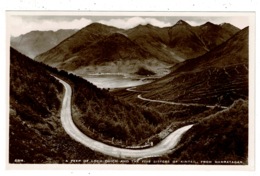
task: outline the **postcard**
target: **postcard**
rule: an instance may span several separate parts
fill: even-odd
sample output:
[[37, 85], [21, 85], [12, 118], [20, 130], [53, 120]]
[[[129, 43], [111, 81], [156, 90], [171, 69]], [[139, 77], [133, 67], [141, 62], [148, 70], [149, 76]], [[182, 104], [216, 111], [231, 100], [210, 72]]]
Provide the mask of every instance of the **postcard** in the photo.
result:
[[7, 11], [7, 52], [9, 83], [9, 114], [7, 118], [8, 135], [7, 148], [7, 169], [32, 168], [90, 168], [94, 166], [100, 168], [154, 168], [163, 167], [168, 169], [181, 168], [205, 169], [209, 168], [245, 170], [252, 170], [254, 166], [254, 98], [255, 28], [254, 13], [244, 12], [87, 12]]

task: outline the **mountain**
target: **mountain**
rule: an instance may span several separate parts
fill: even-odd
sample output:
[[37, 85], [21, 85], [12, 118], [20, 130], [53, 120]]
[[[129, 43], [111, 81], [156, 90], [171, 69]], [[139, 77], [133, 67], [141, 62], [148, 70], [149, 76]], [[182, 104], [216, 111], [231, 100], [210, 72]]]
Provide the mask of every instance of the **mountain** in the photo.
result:
[[183, 20], [179, 20], [176, 24], [171, 27], [160, 28], [150, 25], [140, 25], [134, 28], [130, 29], [126, 31], [127, 36], [133, 41], [138, 44], [145, 50], [152, 54], [155, 58], [159, 58], [164, 61], [168, 63], [175, 63], [181, 62], [187, 59], [194, 58], [202, 55], [228, 39], [237, 32], [240, 30], [229, 23], [227, 23], [220, 25], [216, 25], [212, 23], [208, 22], [201, 26], [192, 26]]
[[78, 52], [87, 46], [100, 40], [105, 38], [107, 36], [112, 34], [116, 32], [120, 32], [121, 30], [114, 27], [112, 27], [104, 25], [97, 23], [93, 23], [83, 28], [73, 35], [62, 42], [61, 43], [50, 50], [36, 57], [36, 60], [49, 64], [57, 63], [62, 62], [68, 59], [70, 59], [70, 55], [74, 54]]
[[211, 67], [218, 67], [220, 68], [236, 64], [246, 64], [247, 67], [248, 65], [248, 27], [242, 30], [234, 35], [234, 36], [225, 42], [204, 55], [195, 59], [189, 60], [185, 62], [181, 63], [175, 67], [173, 67], [174, 72], [194, 71], [198, 70], [207, 69]]
[[229, 23], [224, 23], [220, 24], [220, 26], [231, 33], [235, 33], [239, 31], [240, 31], [240, 29], [234, 26]]
[[183, 61], [183, 58], [182, 58], [175, 54], [174, 53], [168, 45], [169, 41], [169, 37], [168, 30], [167, 28], [161, 28], [153, 26], [149, 24], [145, 25], [138, 25], [137, 27], [130, 29], [126, 31], [127, 37], [140, 46], [143, 50], [147, 51], [153, 56], [167, 63], [174, 63]]
[[192, 26], [184, 21], [180, 20], [173, 26], [169, 28], [169, 33], [170, 39], [169, 44], [172, 49], [174, 49], [175, 53], [179, 55], [186, 60], [186, 59], [195, 58], [204, 54], [224, 42], [240, 30], [227, 22], [225, 25], [217, 25], [210, 22], [206, 22], [206, 23], [200, 26]]
[[168, 29], [169, 37], [169, 44], [170, 48], [172, 48], [176, 54], [183, 58], [183, 61], [187, 59], [194, 58], [201, 55], [207, 53], [205, 52], [209, 51], [207, 47], [202, 40], [198, 37], [196, 28], [195, 28], [191, 26], [187, 23], [181, 20], [180, 20], [173, 26]]
[[144, 50], [137, 44], [129, 39], [123, 30], [97, 23], [92, 23], [94, 24], [89, 25], [82, 29], [74, 35], [69, 38], [65, 40], [60, 44], [47, 52], [40, 55], [36, 57], [36, 60], [59, 68], [74, 72], [79, 75], [84, 75], [84, 73], [99, 72], [107, 72], [118, 73], [116, 72], [132, 73], [136, 72], [141, 67], [145, 65], [152, 70], [158, 70], [168, 64], [155, 58], [148, 52]]
[[[193, 58], [200, 56], [204, 54], [229, 38], [236, 32], [231, 30], [226, 30], [227, 27], [223, 27], [219, 25], [209, 24], [208, 23], [203, 26], [194, 27], [181, 20], [171, 27], [161, 28], [150, 25], [140, 25], [134, 28], [128, 30], [118, 29], [114, 27], [108, 26], [102, 24], [96, 23], [89, 25], [79, 31], [74, 35], [68, 38], [58, 45], [50, 50], [37, 56], [36, 60], [47, 64], [79, 74], [94, 72], [94, 73], [101, 72], [118, 72], [133, 73], [137, 72], [139, 68], [145, 66], [152, 71], [158, 74], [163, 72], [171, 65]], [[210, 35], [212, 33], [215, 35]]]
[[172, 72], [164, 77], [152, 83], [140, 87], [138, 90], [147, 91], [151, 91], [144, 94], [144, 97], [154, 99], [164, 99], [169, 101], [187, 103], [195, 103], [209, 105], [214, 105], [216, 104], [224, 106], [230, 106], [237, 98], [247, 99], [248, 95], [248, 27], [237, 33], [227, 41], [211, 50], [211, 51], [199, 57], [177, 64], [171, 68]]
[[[131, 62], [131, 60], [139, 61], [147, 59], [152, 57], [150, 54], [140, 48], [140, 47], [125, 36], [119, 33], [114, 33], [106, 37], [83, 48], [75, 54], [71, 54], [70, 57], [69, 62], [64, 62], [60, 64], [60, 68], [67, 70], [74, 70], [82, 66], [91, 65], [101, 65], [104, 63], [111, 63], [119, 61], [124, 59], [125, 58]], [[83, 57], [86, 56], [88, 57]]]
[[197, 34], [198, 36], [205, 45], [206, 46], [208, 50], [210, 50], [214, 48], [224, 42], [237, 32], [239, 31], [239, 29], [232, 25], [228, 23], [226, 23], [219, 25], [214, 24], [210, 22], [206, 22], [206, 23], [202, 25], [197, 27]]
[[21, 35], [17, 37], [11, 37], [11, 47], [12, 47], [29, 57], [32, 58], [44, 52], [45, 52], [59, 44], [61, 41], [69, 37], [77, 31], [75, 30], [59, 30], [57, 31], [32, 31], [28, 33]]

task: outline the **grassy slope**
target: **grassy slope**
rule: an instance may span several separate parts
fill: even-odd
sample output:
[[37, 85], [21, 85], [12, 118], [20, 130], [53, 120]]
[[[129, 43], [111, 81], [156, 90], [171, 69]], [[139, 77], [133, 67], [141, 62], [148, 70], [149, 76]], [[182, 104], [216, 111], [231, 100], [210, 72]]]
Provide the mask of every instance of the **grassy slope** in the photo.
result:
[[184, 135], [183, 140], [179, 143], [183, 144], [179, 146], [178, 150], [168, 157], [180, 160], [191, 160], [200, 161], [204, 160], [217, 161], [242, 161], [244, 165], [247, 163], [248, 151], [248, 100], [237, 100], [231, 107], [225, 110], [209, 116], [196, 125]]
[[59, 112], [63, 91], [62, 85], [45, 70], [42, 65], [11, 49], [10, 82], [10, 105], [9, 152], [9, 162], [12, 163], [17, 159], [23, 159], [23, 162], [28, 163], [54, 163], [65, 162], [66, 159], [85, 159], [108, 158], [94, 152], [71, 139], [62, 128], [59, 117]]

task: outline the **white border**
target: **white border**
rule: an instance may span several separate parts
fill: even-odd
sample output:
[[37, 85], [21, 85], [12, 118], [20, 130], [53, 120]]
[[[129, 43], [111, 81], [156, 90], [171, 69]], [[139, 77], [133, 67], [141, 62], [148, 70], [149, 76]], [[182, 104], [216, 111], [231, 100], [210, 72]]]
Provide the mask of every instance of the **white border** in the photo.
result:
[[[111, 11], [117, 10], [124, 11], [194, 11], [252, 11], [257, 12], [259, 5], [257, 0], [253, 0], [249, 1], [245, 0], [220, 0], [216, 1], [202, 0], [183, 0], [179, 1], [173, 0], [158, 1], [154, 0], [130, 0], [118, 1], [115, 5], [115, 0], [106, 1], [90, 0], [91, 1], [77, 0], [72, 1], [70, 0], [47, 1], [41, 0], [29, 1], [9, 0], [2, 1], [0, 19], [3, 27], [5, 24], [5, 11], [8, 10], [74, 10]], [[184, 175], [217, 175], [227, 173], [225, 172], [210, 172], [206, 171], [194, 172], [187, 172], [185, 167], [182, 171], [175, 171], [174, 174], [179, 175], [179, 174]], [[89, 175], [98, 173], [102, 173], [107, 175], [107, 171], [98, 172], [98, 170], [84, 171], [59, 171], [59, 174], [79, 175], [80, 174]], [[1, 71], [2, 71], [0, 75], [1, 81], [6, 83], [6, 60], [0, 59]], [[246, 172], [234, 171], [227, 174], [246, 175], [258, 175], [260, 171], [252, 172]], [[23, 172], [22, 174], [33, 175], [45, 175], [53, 172], [52, 171], [42, 172], [33, 171], [35, 172]], [[154, 175], [162, 174], [168, 175], [173, 173], [168, 171], [164, 172], [161, 170], [158, 172], [153, 171], [149, 172], [145, 172], [145, 174]], [[7, 172], [3, 171], [3, 175], [17, 175], [21, 173], [20, 171], [9, 171]], [[136, 171], [128, 171], [123, 174], [131, 175], [141, 173]], [[5, 90], [1, 85], [1, 97], [7, 97]], [[259, 75], [257, 68], [260, 62], [256, 59], [255, 66], [256, 75]], [[3, 40], [6, 36], [5, 29], [2, 28], [1, 33], [1, 37]], [[5, 127], [5, 122], [4, 117], [0, 119], [4, 122], [1, 123], [3, 131], [6, 132]], [[256, 111], [256, 125], [258, 125], [259, 112], [259, 108]], [[256, 91], [259, 86], [259, 78], [255, 77]], [[5, 51], [6, 47], [3, 42], [0, 43], [1, 51]], [[2, 107], [6, 106], [6, 102], [5, 99], [0, 99]], [[255, 128], [255, 137], [259, 136], [259, 128]], [[6, 52], [0, 52], [2, 59], [6, 57]], [[254, 94], [257, 96], [256, 101], [256, 107], [259, 107], [258, 96], [258, 94]], [[6, 137], [5, 133], [0, 133], [2, 140]], [[256, 48], [259, 37], [255, 34]], [[4, 149], [0, 151], [4, 153], [0, 155], [5, 157], [5, 144]], [[259, 140], [256, 140], [256, 148], [259, 148]], [[5, 159], [2, 157], [3, 161], [2, 166], [5, 166]], [[5, 108], [3, 112], [6, 116], [7, 112]], [[258, 59], [257, 51], [256, 51], [255, 55]], [[115, 171], [111, 174], [118, 174]], [[256, 28], [258, 28], [258, 24], [256, 24]]]
[[[249, 71], [250, 79], [249, 81], [250, 89], [249, 101], [250, 107], [251, 110], [254, 106], [254, 72], [254, 46], [254, 32], [255, 34], [254, 26], [254, 13], [237, 13], [209, 12], [173, 12], [175, 13], [167, 12], [112, 12], [51, 12], [40, 12], [36, 11], [30, 12], [26, 11], [20, 12], [13, 11], [11, 12], [7, 12], [7, 27], [9, 27], [8, 23], [9, 21], [9, 16], [16, 15], [30, 15], [28, 16], [36, 15], [40, 15], [47, 16], [45, 15], [60, 16], [64, 15], [71, 16], [75, 15], [106, 16], [152, 16], [150, 15], [159, 16], [182, 16], [180, 17], [189, 16], [219, 16], [223, 17], [228, 16], [247, 16], [249, 19], [249, 39], [250, 51], [249, 49], [250, 73]], [[131, 165], [119, 165], [115, 164], [111, 165], [91, 165], [87, 164], [69, 165], [63, 165], [57, 164], [47, 165], [41, 164], [33, 165], [7, 164], [7, 169], [34, 169], [38, 168], [50, 169], [54, 167], [62, 169], [74, 169], [75, 167], [78, 169], [86, 168], [91, 169], [95, 166], [95, 168], [101, 169], [105, 168], [118, 169], [118, 168], [123, 169], [129, 168], [136, 169], [156, 169], [160, 168], [167, 169], [196, 169], [226, 170], [252, 170], [254, 167], [254, 115], [253, 111], [250, 111], [249, 116], [249, 135], [250, 139], [249, 144], [249, 155], [248, 159], [249, 165], [247, 166], [212, 166], [210, 165], [206, 166], [198, 165], [194, 166], [180, 165], [142, 165], [142, 167], [139, 165], [135, 166]], [[7, 35], [8, 47], [10, 36], [10, 34]], [[7, 126], [9, 124], [7, 119]], [[6, 32], [9, 32], [8, 28]], [[6, 48], [9, 50], [9, 47]]]

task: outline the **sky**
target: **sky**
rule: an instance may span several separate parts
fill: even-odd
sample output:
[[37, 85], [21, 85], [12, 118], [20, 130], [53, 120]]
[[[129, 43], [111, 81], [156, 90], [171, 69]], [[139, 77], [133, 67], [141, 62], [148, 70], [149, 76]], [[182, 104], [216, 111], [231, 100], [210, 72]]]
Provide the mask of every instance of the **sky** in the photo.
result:
[[235, 26], [241, 29], [249, 25], [249, 19], [246, 15], [242, 16], [242, 14], [239, 16], [235, 15], [220, 16], [208, 15], [194, 16], [176, 16], [175, 14], [171, 15], [167, 14], [166, 16], [161, 15], [153, 16], [111, 16], [103, 15], [105, 16], [89, 15], [70, 15], [66, 14], [60, 15], [50, 15], [46, 14], [36, 15], [29, 14], [23, 15], [12, 14], [8, 16], [7, 21], [9, 29], [11, 36], [15, 37], [29, 32], [34, 30], [43, 31], [51, 30], [56, 31], [60, 29], [80, 29], [94, 22], [98, 22], [104, 24], [124, 29], [132, 28], [140, 24], [144, 25], [149, 24], [160, 27], [166, 27], [174, 25], [178, 20], [183, 20], [193, 26], [197, 26], [205, 23], [209, 21], [216, 24], [220, 24], [225, 22], [230, 23]]

